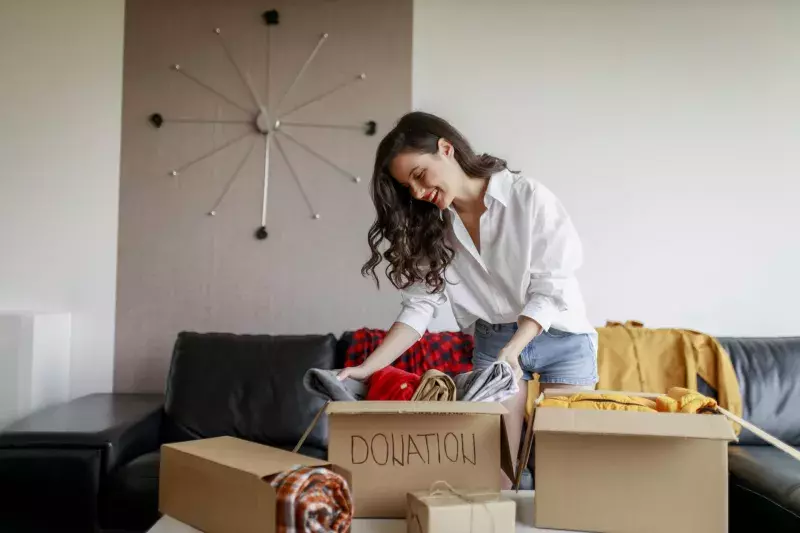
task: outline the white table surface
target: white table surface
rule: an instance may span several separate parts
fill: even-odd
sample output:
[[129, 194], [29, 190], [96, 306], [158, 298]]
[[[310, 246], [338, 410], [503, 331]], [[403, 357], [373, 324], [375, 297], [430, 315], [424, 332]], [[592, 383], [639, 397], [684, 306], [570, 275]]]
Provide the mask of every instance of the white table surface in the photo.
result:
[[[533, 491], [504, 491], [504, 494], [515, 501], [517, 505], [517, 520], [516, 533], [564, 533], [549, 529], [538, 529], [533, 526], [534, 518]], [[402, 519], [355, 519], [352, 524], [351, 533], [406, 533], [406, 522]], [[147, 533], [202, 533], [198, 530], [165, 515]]]

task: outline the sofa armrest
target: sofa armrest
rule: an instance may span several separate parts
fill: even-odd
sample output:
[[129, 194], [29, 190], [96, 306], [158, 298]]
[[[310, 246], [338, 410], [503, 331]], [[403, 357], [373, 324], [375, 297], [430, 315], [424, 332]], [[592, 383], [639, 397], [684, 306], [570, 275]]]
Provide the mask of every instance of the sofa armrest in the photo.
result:
[[36, 412], [13, 423], [0, 431], [0, 449], [96, 449], [102, 453], [102, 470], [107, 472], [139, 455], [158, 449], [160, 442], [160, 431], [164, 399], [163, 395], [137, 394], [92, 394]]

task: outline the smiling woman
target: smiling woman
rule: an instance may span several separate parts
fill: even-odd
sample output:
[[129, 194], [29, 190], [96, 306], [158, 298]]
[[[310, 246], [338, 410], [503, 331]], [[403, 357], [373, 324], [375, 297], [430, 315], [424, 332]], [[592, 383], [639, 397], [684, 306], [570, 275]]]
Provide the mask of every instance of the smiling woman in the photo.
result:
[[[343, 370], [338, 377], [364, 379], [393, 362], [423, 334], [440, 306], [449, 300], [460, 328], [475, 330], [474, 368], [486, 368], [498, 360], [510, 363], [518, 379], [529, 379], [538, 372], [543, 389], [554, 387], [593, 387], [597, 381], [596, 332], [588, 321], [575, 273], [582, 261], [581, 242], [567, 212], [555, 196], [539, 182], [507, 169], [506, 161], [487, 154], [478, 155], [463, 136], [444, 119], [416, 111], [404, 116], [378, 146], [371, 189], [377, 216], [367, 235], [371, 253], [361, 272], [377, 281], [376, 268], [386, 259], [386, 276], [402, 294], [403, 309], [380, 347], [359, 366]], [[520, 386], [520, 395], [505, 403], [509, 411], [506, 423], [514, 457], [521, 433], [527, 386]]]
[[[418, 282], [423, 282], [436, 291], [442, 291], [445, 284], [444, 271], [453, 259], [454, 251], [445, 241], [445, 236], [452, 223], [441, 214], [466, 189], [485, 189], [492, 174], [506, 168], [506, 162], [493, 156], [476, 154], [468, 142], [456, 129], [443, 119], [427, 113], [415, 112], [404, 116], [393, 130], [382, 140], [377, 151], [371, 191], [378, 215], [369, 232], [369, 244], [373, 255], [361, 271], [379, 281], [374, 271], [384, 257], [389, 263], [386, 273], [392, 284], [399, 289], [405, 289]], [[385, 239], [390, 247], [382, 255], [379, 249]]]

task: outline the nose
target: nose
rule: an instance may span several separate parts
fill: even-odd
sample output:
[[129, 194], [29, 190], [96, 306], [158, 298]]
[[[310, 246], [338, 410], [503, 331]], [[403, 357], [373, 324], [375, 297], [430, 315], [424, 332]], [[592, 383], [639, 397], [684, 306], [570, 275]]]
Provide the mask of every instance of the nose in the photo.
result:
[[412, 184], [410, 187], [410, 191], [412, 196], [417, 200], [421, 200], [424, 195], [424, 190], [423, 188], [416, 185], [417, 184]]

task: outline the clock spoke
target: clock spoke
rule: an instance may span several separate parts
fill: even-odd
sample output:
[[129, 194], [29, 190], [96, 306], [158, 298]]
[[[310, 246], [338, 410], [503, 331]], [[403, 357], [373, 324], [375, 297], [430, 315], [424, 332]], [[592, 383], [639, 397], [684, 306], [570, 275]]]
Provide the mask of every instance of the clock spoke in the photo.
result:
[[273, 137], [272, 135], [267, 135], [265, 139], [264, 166], [263, 183], [262, 211], [261, 218], [261, 227], [265, 229], [267, 220], [268, 196], [268, 191], [270, 172], [270, 150]]
[[244, 73], [235, 60], [223, 36], [220, 28], [216, 28], [214, 31], [216, 35], [218, 35], [221, 46], [225, 52], [225, 56], [236, 71], [241, 81], [248, 90], [250, 94], [253, 104], [260, 110], [265, 110], [265, 107], [261, 101], [260, 97], [255, 89], [249, 76]]
[[237, 179], [242, 169], [252, 153], [255, 145], [255, 141], [251, 140], [250, 145], [231, 176], [225, 185], [220, 195], [208, 214], [214, 216], [230, 190], [233, 184]]
[[251, 109], [248, 109], [217, 90], [209, 85], [203, 82], [194, 76], [185, 71], [185, 70], [180, 64], [174, 64], [172, 69], [206, 90], [212, 93], [226, 102], [235, 107], [248, 114], [252, 114], [255, 112]]
[[243, 134], [230, 140], [222, 145], [181, 166], [171, 171], [171, 175], [175, 176], [196, 164], [212, 156], [221, 151], [242, 140], [248, 136], [253, 135], [252, 131], [248, 131]]
[[270, 101], [270, 82], [272, 77], [271, 74], [271, 62], [272, 43], [270, 25], [268, 23], [266, 27], [265, 38], [266, 49], [265, 52], [265, 70], [264, 74], [265, 78], [265, 103], [267, 111], [269, 111]]
[[298, 105], [281, 115], [281, 119], [297, 111], [321, 100], [347, 87], [365, 79], [366, 79], [366, 74], [362, 73], [354, 78], [346, 81], [312, 98], [305, 102]]
[[185, 118], [180, 117], [178, 118], [164, 118], [161, 120], [165, 123], [194, 124], [241, 124], [252, 125], [253, 120], [238, 120], [216, 119]]
[[358, 183], [362, 180], [360, 177], [348, 171], [330, 160], [306, 144], [300, 141], [285, 131], [279, 130], [276, 132], [299, 146], [307, 152], [336, 170], [343, 175], [350, 178], [353, 182]]
[[334, 124], [312, 123], [303, 123], [280, 121], [281, 127], [288, 126], [292, 127], [326, 129], [336, 129], [358, 131], [365, 131], [365, 125], [361, 124]]
[[328, 32], [321, 35], [321, 36], [317, 44], [296, 75], [292, 83], [279, 100], [275, 109], [279, 114], [281, 106], [285, 99], [292, 91], [307, 69], [329, 36]]
[[320, 214], [316, 212], [304, 187], [289, 159], [284, 151], [279, 139], [275, 138], [274, 140], [276, 147], [286, 164], [292, 177], [297, 185], [302, 196], [310, 211], [312, 218], [318, 219]]

